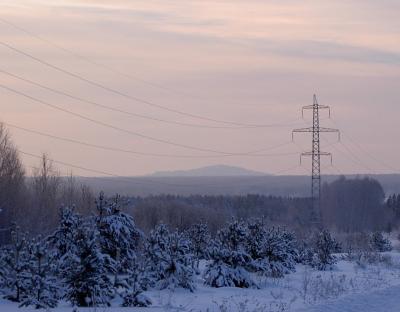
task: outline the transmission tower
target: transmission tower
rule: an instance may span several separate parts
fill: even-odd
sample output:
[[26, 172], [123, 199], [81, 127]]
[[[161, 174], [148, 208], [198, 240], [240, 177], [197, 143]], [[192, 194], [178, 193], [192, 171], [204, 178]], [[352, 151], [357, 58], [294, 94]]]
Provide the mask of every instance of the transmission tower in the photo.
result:
[[292, 132], [292, 141], [294, 138], [294, 133], [312, 133], [312, 151], [300, 153], [300, 164], [303, 156], [311, 156], [312, 161], [311, 168], [311, 188], [312, 210], [313, 215], [312, 220], [317, 226], [321, 226], [321, 206], [320, 202], [321, 188], [321, 156], [329, 156], [332, 164], [332, 154], [328, 152], [322, 152], [320, 149], [320, 133], [323, 132], [338, 133], [338, 140], [340, 140], [340, 133], [338, 129], [320, 127], [319, 114], [319, 110], [328, 110], [329, 118], [331, 114], [329, 106], [318, 104], [316, 95], [313, 95], [313, 105], [304, 106], [302, 109], [302, 115], [304, 118], [304, 110], [312, 110], [313, 114], [313, 122], [312, 127], [294, 129]]

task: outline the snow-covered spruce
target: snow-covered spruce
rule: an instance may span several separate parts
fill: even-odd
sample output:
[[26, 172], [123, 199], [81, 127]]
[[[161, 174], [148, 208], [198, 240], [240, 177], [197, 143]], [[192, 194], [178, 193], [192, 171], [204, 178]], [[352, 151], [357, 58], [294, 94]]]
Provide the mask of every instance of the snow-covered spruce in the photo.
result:
[[4, 293], [4, 298], [16, 302], [22, 302], [26, 297], [29, 286], [29, 244], [24, 233], [23, 234], [18, 226], [14, 226], [12, 233], [12, 239], [10, 245], [2, 249], [0, 260], [0, 287]]
[[190, 242], [190, 248], [193, 255], [195, 259], [194, 264], [197, 273], [199, 274], [199, 262], [204, 259], [208, 259], [208, 248], [211, 240], [211, 236], [207, 224], [203, 223], [196, 223], [191, 226], [185, 233]]
[[390, 251], [393, 249], [392, 245], [389, 239], [385, 238], [382, 232], [376, 231], [376, 232], [371, 233], [369, 242], [370, 248], [374, 251], [381, 252], [385, 252]]
[[136, 257], [136, 250], [143, 235], [141, 231], [136, 226], [133, 217], [121, 211], [120, 197], [117, 195], [112, 202], [108, 202], [104, 197], [104, 193], [101, 193], [96, 203], [98, 214], [95, 221], [99, 235], [99, 241], [103, 253], [108, 254], [117, 266], [116, 271], [119, 273], [125, 272], [129, 266], [133, 263]]
[[248, 239], [248, 230], [245, 223], [237, 220], [233, 220], [217, 233], [217, 236], [213, 243], [213, 245], [210, 249], [210, 258], [212, 261], [207, 267], [204, 276], [206, 284], [213, 287], [238, 287], [243, 288], [256, 287], [256, 283], [254, 282], [248, 269], [252, 263], [252, 259], [246, 248], [246, 243]]
[[248, 223], [247, 249], [253, 261], [251, 266], [254, 271], [263, 273], [267, 276], [276, 277], [283, 277], [284, 275], [295, 271], [295, 261], [298, 256], [298, 252], [295, 246], [295, 238], [293, 234], [283, 229], [273, 227], [268, 230], [260, 219], [255, 219]]
[[188, 289], [192, 292], [195, 288], [194, 281], [193, 256], [190, 252], [189, 241], [183, 234], [176, 231], [170, 232], [165, 224], [159, 224], [151, 232], [147, 241], [145, 255], [147, 263], [147, 271], [150, 275], [151, 285], [159, 289], [163, 289], [168, 288], [173, 289], [179, 287]]
[[93, 307], [106, 306], [110, 306], [110, 301], [114, 293], [113, 284], [108, 274], [112, 271], [112, 259], [107, 255], [103, 254], [96, 238], [98, 234], [95, 227], [91, 223], [85, 225], [78, 229], [76, 239], [76, 246], [75, 251], [67, 253], [64, 258], [63, 268], [64, 284], [66, 288], [65, 299], [69, 300], [72, 304], [83, 307], [91, 306]]
[[77, 248], [76, 239], [79, 229], [82, 225], [83, 221], [81, 217], [75, 211], [75, 207], [61, 207], [59, 213], [59, 222], [58, 226], [52, 235], [48, 236], [48, 240], [53, 251], [53, 255], [56, 260], [60, 263], [62, 263], [64, 256], [68, 253], [75, 253]]
[[336, 240], [332, 236], [328, 230], [324, 229], [325, 230], [320, 231], [315, 234], [314, 240], [313, 253], [313, 257], [311, 265], [319, 270], [324, 270], [331, 269], [333, 265], [337, 263], [337, 258], [332, 254], [339, 251], [340, 251], [340, 246]]
[[127, 307], [145, 307], [150, 306], [153, 302], [143, 293], [147, 288], [149, 282], [147, 273], [144, 267], [141, 262], [135, 261], [131, 266], [128, 271], [128, 276], [125, 282], [125, 289], [122, 295], [123, 301], [122, 306]]
[[314, 257], [314, 249], [311, 242], [309, 241], [297, 241], [297, 246], [298, 254], [295, 262], [305, 265], [312, 266]]
[[54, 274], [54, 270], [48, 250], [48, 244], [39, 237], [33, 240], [29, 245], [29, 256], [27, 272], [28, 277], [27, 281], [27, 287], [24, 298], [20, 305], [22, 307], [32, 306], [38, 309], [47, 309], [56, 307], [58, 303], [58, 285], [57, 280]]

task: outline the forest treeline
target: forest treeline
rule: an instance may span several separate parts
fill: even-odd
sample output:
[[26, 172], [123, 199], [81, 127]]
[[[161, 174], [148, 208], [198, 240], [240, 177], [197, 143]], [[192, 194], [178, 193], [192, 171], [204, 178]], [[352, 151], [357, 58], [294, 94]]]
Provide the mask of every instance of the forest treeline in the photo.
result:
[[[60, 207], [74, 207], [77, 212], [84, 216], [89, 216], [95, 212], [95, 199], [98, 194], [94, 194], [90, 187], [77, 181], [73, 176], [62, 177], [48, 157], [44, 155], [33, 170], [32, 175], [28, 176], [17, 149], [4, 125], [0, 124], [0, 242], [10, 240], [11, 227], [14, 223], [34, 235], [50, 233], [58, 224], [58, 214]], [[124, 212], [131, 214], [141, 229], [148, 232], [161, 222], [173, 228], [183, 230], [200, 221], [208, 224], [211, 232], [215, 233], [228, 220], [233, 218], [246, 220], [255, 217], [262, 218], [271, 225], [282, 225], [296, 231], [308, 228], [311, 212], [310, 198], [295, 198], [259, 195], [227, 196], [210, 196], [196, 195], [188, 196], [159, 195], [155, 196], [122, 198]], [[376, 180], [370, 178], [348, 179], [343, 177], [322, 187], [322, 214], [325, 227], [341, 232], [355, 232], [375, 230], [390, 230], [398, 225], [400, 218], [400, 195], [391, 195], [386, 198], [383, 188]]]

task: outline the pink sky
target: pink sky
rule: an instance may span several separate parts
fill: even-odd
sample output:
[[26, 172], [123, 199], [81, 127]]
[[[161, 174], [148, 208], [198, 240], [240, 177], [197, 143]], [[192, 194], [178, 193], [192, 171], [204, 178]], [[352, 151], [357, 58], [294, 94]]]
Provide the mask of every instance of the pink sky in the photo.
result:
[[[312, 94], [316, 92], [321, 104], [330, 105], [333, 110], [332, 120], [322, 120], [325, 126], [343, 129], [342, 143], [326, 147], [334, 156], [335, 167], [344, 173], [387, 172], [399, 167], [400, 151], [397, 142], [399, 136], [400, 96], [399, 88], [400, 74], [400, 3], [394, 0], [282, 1], [235, 0], [127, 1], [22, 1], [0, 0], [0, 18], [82, 56], [137, 78], [132, 79], [87, 62], [0, 21], [0, 41], [64, 69], [126, 94], [169, 108], [214, 119], [249, 124], [285, 124], [280, 127], [244, 129], [195, 128], [148, 120], [106, 110], [46, 91], [0, 72], [0, 84], [73, 112], [153, 138], [195, 148], [233, 153], [244, 153], [274, 146], [290, 141], [292, 128], [305, 126], [301, 120], [301, 106], [312, 104]], [[298, 136], [296, 142], [265, 153], [286, 154], [260, 157], [244, 156], [187, 158], [138, 156], [95, 149], [42, 137], [10, 127], [13, 138], [21, 150], [36, 154], [47, 152], [53, 159], [121, 175], [140, 175], [159, 170], [185, 169], [222, 163], [272, 173], [296, 166], [300, 160], [296, 152], [310, 148], [309, 137]], [[50, 108], [0, 88], [2, 121], [29, 129], [84, 142], [147, 153], [204, 156], [218, 154], [174, 146], [112, 130]], [[110, 107], [169, 121], [214, 126], [218, 124], [165, 111], [103, 90], [49, 68], [0, 45], [1, 62], [0, 69], [58, 90]], [[309, 163], [304, 163], [304, 168], [295, 168], [284, 173], [305, 174]], [[38, 160], [23, 156], [27, 167], [34, 166]], [[325, 173], [338, 173], [324, 161]], [[335, 137], [328, 135], [322, 143], [335, 142]], [[94, 175], [74, 168], [73, 174]], [[72, 171], [68, 166], [59, 166], [62, 173]]]

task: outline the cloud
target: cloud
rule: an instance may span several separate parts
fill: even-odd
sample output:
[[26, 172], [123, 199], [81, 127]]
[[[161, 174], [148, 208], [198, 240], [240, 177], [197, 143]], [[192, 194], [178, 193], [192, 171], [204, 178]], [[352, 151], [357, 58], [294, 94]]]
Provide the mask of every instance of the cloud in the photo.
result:
[[305, 40], [297, 41], [278, 41], [256, 40], [250, 42], [255, 48], [285, 56], [310, 59], [320, 59], [340, 61], [362, 63], [374, 63], [392, 65], [400, 65], [400, 53], [396, 53], [360, 46], [356, 46], [334, 42]]

